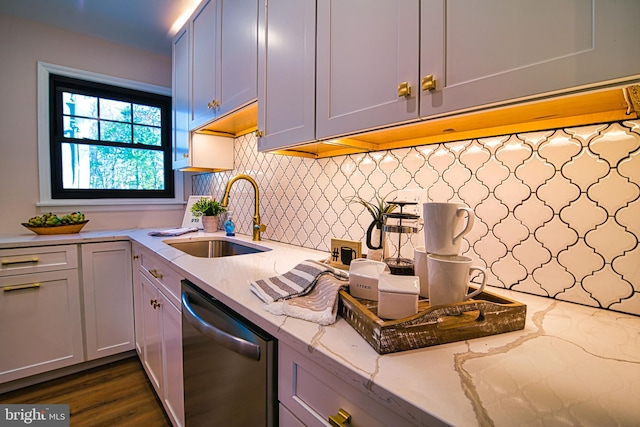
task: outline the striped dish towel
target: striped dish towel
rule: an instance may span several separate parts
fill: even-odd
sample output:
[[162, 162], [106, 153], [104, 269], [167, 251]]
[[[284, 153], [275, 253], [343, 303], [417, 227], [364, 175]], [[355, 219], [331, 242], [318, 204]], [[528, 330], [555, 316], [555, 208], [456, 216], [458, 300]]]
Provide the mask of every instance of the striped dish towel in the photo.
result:
[[294, 317], [313, 322], [326, 326], [335, 323], [337, 318], [339, 296], [338, 298], [339, 290], [348, 288], [348, 280], [337, 278], [329, 274], [323, 274], [319, 276], [316, 284], [310, 292], [303, 296], [273, 302], [265, 304], [264, 309], [269, 312], [276, 315], [283, 315]]
[[330, 275], [336, 278], [344, 280], [348, 280], [348, 273], [342, 271], [325, 264], [312, 260], [307, 260], [302, 262], [286, 273], [266, 279], [262, 279], [250, 282], [250, 288], [252, 292], [262, 300], [267, 303], [284, 300], [304, 295], [310, 292], [316, 284], [319, 278], [324, 275]]

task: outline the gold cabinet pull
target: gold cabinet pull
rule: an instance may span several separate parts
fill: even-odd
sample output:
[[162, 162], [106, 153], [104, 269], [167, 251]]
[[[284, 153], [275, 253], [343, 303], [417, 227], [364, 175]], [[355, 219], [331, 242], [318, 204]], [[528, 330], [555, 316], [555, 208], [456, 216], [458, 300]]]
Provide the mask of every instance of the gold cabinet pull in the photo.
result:
[[403, 82], [398, 85], [398, 97], [407, 97], [411, 95], [411, 87], [408, 82]]
[[421, 78], [421, 87], [423, 91], [431, 91], [436, 89], [436, 82], [433, 76], [434, 75], [428, 75]]
[[5, 266], [6, 265], [22, 264], [29, 263], [35, 263], [39, 262], [39, 258], [38, 257], [34, 257], [30, 259], [18, 260], [2, 260], [1, 265]]
[[154, 309], [157, 309], [160, 305], [160, 303], [156, 300], [158, 299], [151, 299], [150, 301], [150, 305], [153, 306]]
[[158, 279], [162, 279], [163, 278], [163, 274], [162, 273], [157, 271], [156, 269], [151, 269], [153, 270], [149, 270], [150, 274], [154, 277]]
[[341, 407], [336, 415], [330, 415], [328, 418], [330, 425], [336, 427], [343, 427], [350, 426], [351, 419], [351, 415]]
[[212, 100], [212, 101], [207, 103], [208, 108], [211, 109], [216, 108], [220, 106], [220, 102], [216, 100]]
[[40, 288], [41, 284], [39, 283], [31, 283], [33, 284], [28, 284], [13, 286], [7, 286], [3, 288], [4, 293], [5, 292], [9, 292], [22, 290], [31, 289], [35, 289]]
[[255, 132], [255, 136], [258, 138], [262, 137], [263, 136], [263, 132], [259, 130], [256, 130]]

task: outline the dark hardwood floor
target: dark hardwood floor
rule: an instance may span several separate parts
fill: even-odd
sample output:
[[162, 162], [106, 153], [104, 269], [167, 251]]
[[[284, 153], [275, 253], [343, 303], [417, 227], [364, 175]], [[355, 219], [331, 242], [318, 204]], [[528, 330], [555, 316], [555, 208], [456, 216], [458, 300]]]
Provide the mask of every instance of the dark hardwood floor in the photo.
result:
[[137, 357], [132, 357], [117, 362], [3, 394], [0, 394], [0, 403], [7, 404], [13, 403], [34, 404], [70, 404], [70, 425], [74, 427], [79, 426], [123, 426], [162, 427], [171, 425]]

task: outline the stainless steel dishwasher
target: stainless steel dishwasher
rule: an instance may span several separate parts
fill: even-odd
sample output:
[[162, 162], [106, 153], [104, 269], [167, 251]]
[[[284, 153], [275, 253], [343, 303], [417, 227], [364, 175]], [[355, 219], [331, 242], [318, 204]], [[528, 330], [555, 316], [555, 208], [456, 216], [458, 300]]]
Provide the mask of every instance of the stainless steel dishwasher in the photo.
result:
[[185, 422], [187, 427], [212, 426], [277, 426], [276, 340], [260, 329], [190, 282], [182, 280], [182, 313], [184, 390], [185, 404]]

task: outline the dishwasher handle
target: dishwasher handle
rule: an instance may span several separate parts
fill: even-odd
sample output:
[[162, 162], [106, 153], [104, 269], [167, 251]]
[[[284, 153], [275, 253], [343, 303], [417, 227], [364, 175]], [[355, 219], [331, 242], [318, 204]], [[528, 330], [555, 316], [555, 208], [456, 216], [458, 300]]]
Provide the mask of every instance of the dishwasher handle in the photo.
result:
[[191, 305], [188, 294], [182, 290], [182, 301], [184, 318], [201, 333], [213, 341], [236, 353], [238, 353], [255, 360], [260, 360], [260, 346], [228, 333], [208, 323], [197, 314]]

